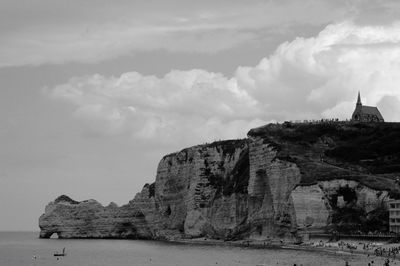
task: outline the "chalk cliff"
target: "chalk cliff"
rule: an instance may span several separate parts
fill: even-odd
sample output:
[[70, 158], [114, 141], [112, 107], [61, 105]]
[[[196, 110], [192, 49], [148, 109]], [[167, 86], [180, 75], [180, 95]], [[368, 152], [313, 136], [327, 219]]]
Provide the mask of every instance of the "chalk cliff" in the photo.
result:
[[55, 233], [64, 238], [104, 238], [171, 239], [190, 238], [203, 236], [222, 239], [253, 239], [282, 238], [294, 240], [303, 229], [327, 232], [334, 230], [345, 232], [387, 230], [388, 213], [386, 207], [389, 198], [399, 198], [400, 156], [400, 125], [387, 123], [367, 124], [339, 123], [299, 124], [273, 124], [250, 130], [247, 139], [222, 141], [193, 147], [163, 157], [158, 166], [155, 183], [145, 185], [132, 201], [120, 208], [113, 204], [105, 207], [93, 200], [77, 202], [63, 195], [47, 205], [45, 212], [39, 219], [40, 237], [46, 238]]
[[62, 195], [53, 202], [49, 203], [46, 207], [45, 214], [40, 217], [40, 238], [49, 238], [53, 233], [57, 234], [59, 238], [133, 238], [137, 239], [144, 238], [151, 238], [151, 234], [143, 215], [140, 210], [131, 208], [130, 204], [120, 207], [112, 203], [104, 208], [98, 201], [92, 200], [77, 202], [64, 195]]

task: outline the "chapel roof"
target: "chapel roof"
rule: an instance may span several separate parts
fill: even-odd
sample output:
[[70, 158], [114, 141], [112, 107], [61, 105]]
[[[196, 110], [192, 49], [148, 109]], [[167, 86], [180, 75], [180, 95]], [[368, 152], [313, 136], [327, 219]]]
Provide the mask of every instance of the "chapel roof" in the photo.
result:
[[369, 106], [367, 106], [363, 105], [361, 110], [363, 114], [368, 115], [373, 115], [377, 116], [378, 119], [383, 120], [383, 118], [377, 107]]

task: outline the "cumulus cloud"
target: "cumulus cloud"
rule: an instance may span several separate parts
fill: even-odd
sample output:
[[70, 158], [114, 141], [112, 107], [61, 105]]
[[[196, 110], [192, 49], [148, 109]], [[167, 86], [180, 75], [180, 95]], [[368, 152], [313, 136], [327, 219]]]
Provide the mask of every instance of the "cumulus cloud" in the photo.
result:
[[232, 138], [245, 135], [247, 129], [261, 123], [258, 102], [251, 97], [246, 91], [237, 86], [237, 82], [235, 78], [228, 79], [221, 74], [194, 69], [190, 71], [172, 71], [161, 78], [153, 76], [145, 76], [135, 72], [124, 73], [119, 77], [111, 77], [107, 78], [100, 75], [73, 78], [67, 83], [55, 87], [50, 93], [51, 97], [64, 100], [76, 106], [75, 116], [85, 121], [90, 131], [94, 133], [109, 135], [120, 134], [130, 134], [133, 138], [157, 140], [171, 140], [175, 139], [189, 143], [194, 139], [201, 142], [221, 138]]
[[362, 93], [365, 104], [376, 105], [384, 96], [393, 97], [400, 97], [400, 91], [397, 87], [400, 56], [399, 44], [400, 40], [400, 24], [395, 24], [388, 26], [358, 26], [349, 22], [327, 26], [318, 36], [311, 38], [298, 38], [291, 42], [282, 43], [270, 57], [262, 59], [258, 65], [254, 67], [237, 68], [238, 83], [260, 102], [268, 103], [264, 110], [277, 119], [302, 118], [308, 115], [315, 118], [322, 117], [337, 117], [343, 119], [349, 116], [353, 108], [352, 104], [359, 89]]
[[54, 98], [61, 99], [76, 106], [75, 116], [85, 122], [92, 131], [101, 134], [128, 134], [137, 139], [171, 141], [186, 143], [244, 136], [248, 129], [272, 121], [303, 119], [336, 118], [345, 119], [351, 116], [358, 91], [361, 91], [364, 104], [379, 106], [387, 120], [399, 120], [400, 78], [398, 74], [400, 70], [400, 23], [387, 26], [359, 26], [348, 22], [328, 26], [316, 36], [311, 38], [300, 38], [281, 44], [274, 53], [260, 61], [256, 66], [239, 67], [232, 77], [197, 69], [186, 71], [173, 70], [163, 77], [145, 76], [136, 72], [129, 72], [117, 77], [106, 77], [99, 75], [72, 78], [67, 83], [59, 85], [47, 92]]

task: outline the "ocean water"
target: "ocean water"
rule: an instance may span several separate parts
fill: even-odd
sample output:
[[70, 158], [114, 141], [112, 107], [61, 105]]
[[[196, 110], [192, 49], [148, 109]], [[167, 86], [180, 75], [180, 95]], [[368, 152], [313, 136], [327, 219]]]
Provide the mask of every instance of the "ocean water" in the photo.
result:
[[[363, 255], [334, 254], [322, 252], [299, 251], [279, 249], [253, 249], [236, 247], [183, 244], [176, 244], [154, 241], [126, 240], [77, 240], [55, 239], [38, 239], [38, 232], [0, 232], [0, 266], [50, 265], [71, 266], [144, 266], [156, 265], [165, 266], [200, 266], [211, 265], [215, 266], [258, 265], [300, 265], [345, 265], [346, 260], [352, 265], [367, 265], [371, 259]], [[58, 259], [52, 254], [65, 248], [67, 256]], [[374, 258], [376, 265], [383, 265], [383, 258]]]

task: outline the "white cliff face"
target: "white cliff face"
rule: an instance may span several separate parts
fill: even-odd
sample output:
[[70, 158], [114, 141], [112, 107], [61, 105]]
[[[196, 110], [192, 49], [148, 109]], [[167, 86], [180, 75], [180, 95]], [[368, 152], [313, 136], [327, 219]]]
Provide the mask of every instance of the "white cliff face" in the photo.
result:
[[95, 200], [91, 200], [80, 202], [74, 202], [71, 200], [65, 200], [65, 195], [63, 199], [61, 197], [47, 205], [45, 213], [39, 218], [39, 225], [41, 229], [40, 236], [44, 238], [51, 237], [52, 234], [57, 234], [59, 238], [151, 238], [151, 235], [144, 220], [144, 216], [137, 209], [133, 209], [126, 205], [122, 207], [117, 207], [111, 204], [105, 208]]
[[360, 187], [357, 189], [358, 201], [357, 199], [357, 204], [367, 211], [365, 212], [370, 212], [374, 210], [383, 205], [387, 205], [387, 204], [390, 199], [387, 191], [379, 191], [365, 187]]
[[[386, 190], [372, 189], [360, 181], [357, 171], [335, 166], [320, 159], [326, 146], [320, 141], [315, 145], [306, 145], [286, 142], [278, 143], [265, 138], [252, 136], [245, 140], [224, 141], [205, 145], [195, 146], [163, 157], [158, 166], [156, 180], [152, 185], [146, 184], [129, 204], [119, 207], [114, 204], [104, 207], [94, 200], [77, 202], [63, 196], [46, 206], [45, 212], [40, 218], [41, 237], [49, 237], [54, 233], [66, 238], [127, 238], [172, 239], [206, 236], [212, 238], [235, 239], [246, 239], [284, 238], [294, 240], [297, 236], [297, 230], [309, 225], [314, 230], [324, 230], [334, 227], [333, 223], [348, 222], [340, 220], [341, 215], [356, 210], [367, 217], [370, 213], [383, 208], [389, 197]], [[290, 134], [298, 138], [291, 129]]]
[[[312, 228], [323, 228], [329, 224], [330, 208], [329, 204], [325, 198], [325, 195], [319, 185], [313, 185], [309, 186], [299, 186], [294, 189], [291, 194], [294, 204], [297, 225], [301, 228], [306, 227], [304, 226], [312, 225]], [[311, 217], [312, 224], [308, 224]]]
[[[328, 181], [321, 181], [314, 185], [304, 186], [299, 186], [294, 189], [291, 194], [293, 199], [297, 225], [301, 228], [306, 222], [306, 218], [311, 217], [313, 222], [310, 228], [315, 229], [322, 229], [329, 225], [331, 222], [329, 218], [332, 216], [334, 208], [345, 208], [350, 204], [355, 208], [363, 209], [367, 214], [372, 211], [378, 208], [386, 206], [387, 202], [389, 199], [387, 191], [381, 191], [372, 189], [365, 186], [356, 181], [339, 179]], [[346, 197], [340, 194], [341, 189], [349, 189], [354, 192], [354, 199], [350, 202], [346, 202]], [[336, 206], [332, 200], [335, 196], [337, 197]]]
[[236, 230], [238, 230], [238, 226], [246, 222], [248, 210], [247, 196], [243, 194], [235, 193], [233, 195], [218, 198], [215, 200], [209, 212], [210, 214], [210, 222], [212, 227], [218, 234], [222, 236], [227, 237]]
[[[210, 145], [196, 146], [164, 157], [159, 164], [155, 183], [144, 187], [129, 204], [122, 207], [104, 207], [94, 201], [82, 202], [56, 201], [47, 205], [45, 214], [40, 217], [41, 237], [49, 237], [53, 232], [62, 237], [120, 237], [127, 234], [133, 238], [144, 238], [167, 239], [202, 236], [207, 235], [211, 237], [215, 234], [223, 237], [227, 235], [237, 227], [238, 223], [243, 223], [247, 216], [247, 198], [244, 192], [236, 195], [238, 185], [234, 179], [234, 174], [243, 174], [241, 169], [236, 169], [239, 160], [246, 161], [248, 167], [248, 155], [247, 140], [224, 142], [220, 145]], [[113, 224], [117, 227], [121, 224], [132, 227], [137, 234], [124, 232], [129, 229], [114, 229]], [[132, 225], [127, 217], [130, 211], [140, 214]], [[142, 225], [139, 229], [135, 228], [136, 224]], [[247, 189], [247, 179], [244, 185]], [[109, 225], [105, 225], [108, 221]]]
[[249, 146], [250, 156], [250, 174], [248, 191], [249, 201], [249, 221], [256, 229], [251, 236], [252, 238], [275, 237], [292, 237], [291, 232], [296, 229], [294, 208], [293, 207], [293, 200], [291, 196], [291, 192], [300, 181], [301, 178], [299, 168], [293, 163], [280, 160], [276, 158], [277, 151], [267, 143], [264, 143], [262, 139], [253, 139]]
[[170, 156], [166, 156], [160, 163], [158, 168], [156, 182], [156, 192], [155, 197], [159, 204], [160, 209], [170, 210], [167, 220], [169, 224], [166, 225], [167, 228], [179, 228], [186, 236], [193, 237], [202, 236], [208, 234], [214, 230], [214, 223], [210, 214], [211, 210], [221, 201], [216, 200], [217, 193], [220, 193], [221, 185], [225, 180], [229, 179], [229, 175], [234, 168], [239, 159], [241, 154], [247, 149], [247, 145], [245, 141], [237, 143], [227, 151], [221, 146], [198, 146], [191, 148]]

